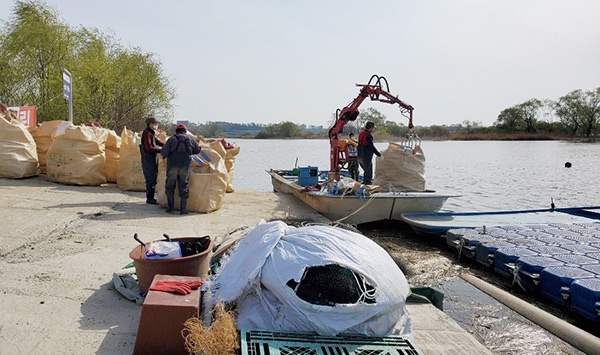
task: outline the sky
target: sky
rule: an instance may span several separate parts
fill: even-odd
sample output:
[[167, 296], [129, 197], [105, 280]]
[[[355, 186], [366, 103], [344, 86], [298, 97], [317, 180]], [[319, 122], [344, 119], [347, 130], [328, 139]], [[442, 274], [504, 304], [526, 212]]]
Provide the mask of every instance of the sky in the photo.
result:
[[[359, 89], [355, 84], [366, 84], [373, 74], [386, 77], [391, 93], [414, 107], [415, 126], [450, 125], [470, 121], [491, 127], [502, 110], [534, 98], [556, 100], [574, 90], [591, 90], [600, 87], [600, 1], [596, 0], [427, 0], [418, 1], [396, 0], [357, 1], [353, 0], [306, 0], [300, 1], [250, 0], [208, 1], [186, 0], [159, 1], [123, 0], [84, 1], [80, 0], [46, 0], [63, 22], [73, 27], [94, 27], [115, 37], [124, 47], [136, 47], [155, 54], [176, 91], [174, 120], [187, 120], [199, 123], [222, 121], [245, 123], [277, 123], [285, 121], [309, 125], [329, 125], [336, 111], [347, 105], [358, 95]], [[359, 109], [373, 107], [397, 123], [407, 123], [397, 106], [366, 100]], [[12, 12], [14, 0], [0, 0], [0, 19], [7, 20]]]

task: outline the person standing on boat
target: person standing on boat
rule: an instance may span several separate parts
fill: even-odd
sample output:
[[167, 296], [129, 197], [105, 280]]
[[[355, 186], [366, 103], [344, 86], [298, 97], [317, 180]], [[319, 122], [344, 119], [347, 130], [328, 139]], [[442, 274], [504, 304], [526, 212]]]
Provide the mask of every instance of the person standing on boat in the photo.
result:
[[372, 184], [373, 170], [372, 159], [374, 154], [380, 157], [381, 155], [375, 146], [373, 142], [373, 138], [372, 133], [375, 127], [373, 122], [370, 121], [366, 123], [365, 128], [359, 135], [358, 148], [358, 161], [360, 165], [364, 172], [363, 179], [363, 184], [368, 185]]
[[183, 124], [178, 124], [175, 130], [176, 134], [168, 139], [161, 152], [162, 157], [167, 159], [167, 174], [165, 188], [165, 192], [167, 199], [167, 208], [166, 212], [171, 213], [175, 212], [174, 205], [174, 195], [176, 186], [178, 187], [180, 199], [180, 214], [188, 214], [187, 207], [187, 200], [189, 196], [189, 182], [190, 168], [193, 154], [198, 154], [202, 150], [194, 138], [187, 135], [187, 127]]
[[155, 134], [158, 128], [158, 121], [153, 117], [148, 117], [145, 121], [147, 126], [142, 132], [140, 148], [141, 154], [141, 163], [145, 181], [146, 203], [149, 204], [157, 204], [157, 200], [154, 198], [155, 192], [155, 187], [157, 183], [158, 167], [157, 153], [161, 152], [161, 148], [165, 144], [155, 136]]
[[352, 179], [358, 181], [359, 175], [358, 150], [357, 150], [358, 142], [354, 138], [354, 134], [350, 132], [349, 137], [347, 142], [348, 158], [348, 170]]

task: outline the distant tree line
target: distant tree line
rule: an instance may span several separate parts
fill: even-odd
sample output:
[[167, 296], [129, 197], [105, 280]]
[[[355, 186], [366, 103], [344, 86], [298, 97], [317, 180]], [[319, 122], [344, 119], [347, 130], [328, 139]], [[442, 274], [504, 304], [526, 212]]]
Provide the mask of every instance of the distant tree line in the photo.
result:
[[66, 69], [72, 74], [73, 118], [75, 124], [93, 121], [112, 129], [119, 130], [124, 126], [138, 130], [145, 126], [144, 117], [151, 115], [166, 123], [171, 121], [173, 115], [171, 102], [175, 96], [175, 92], [163, 70], [160, 61], [152, 54], [137, 48], [125, 48], [112, 36], [93, 28], [73, 28], [60, 21], [56, 12], [43, 3], [36, 1], [16, 1], [9, 21], [3, 21], [0, 30], [0, 100], [10, 106], [36, 105], [38, 122], [68, 118], [68, 104], [63, 98], [62, 69]]

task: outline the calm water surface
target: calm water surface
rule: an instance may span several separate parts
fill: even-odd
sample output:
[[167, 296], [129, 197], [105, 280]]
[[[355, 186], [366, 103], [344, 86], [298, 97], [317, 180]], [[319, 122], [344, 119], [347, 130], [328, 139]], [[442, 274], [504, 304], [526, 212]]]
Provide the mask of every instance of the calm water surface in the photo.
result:
[[[432, 142], [426, 141], [421, 144], [426, 158], [426, 180], [428, 189], [454, 192], [463, 196], [449, 199], [442, 209], [446, 211], [466, 211], [549, 208], [552, 198], [557, 207], [590, 206], [600, 205], [600, 192], [596, 185], [597, 178], [600, 174], [600, 144], [551, 141], [453, 141]], [[242, 148], [235, 162], [234, 188], [242, 190], [272, 191], [270, 176], [264, 171], [271, 168], [292, 169], [297, 161], [298, 166], [316, 166], [321, 170], [329, 169], [329, 140], [257, 140], [233, 139], [230, 141]], [[379, 150], [386, 150], [387, 142], [376, 143]], [[565, 162], [571, 162], [572, 168], [565, 168]]]

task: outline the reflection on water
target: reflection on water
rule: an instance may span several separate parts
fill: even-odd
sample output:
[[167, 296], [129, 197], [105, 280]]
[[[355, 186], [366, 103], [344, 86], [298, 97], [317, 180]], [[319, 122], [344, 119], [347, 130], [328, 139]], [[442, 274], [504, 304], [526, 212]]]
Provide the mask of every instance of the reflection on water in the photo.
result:
[[[428, 189], [459, 193], [461, 197], [448, 200], [443, 210], [452, 211], [468, 211], [549, 208], [552, 199], [557, 207], [589, 206], [600, 205], [600, 190], [595, 187], [596, 179], [600, 174], [600, 144], [574, 143], [559, 141], [452, 141], [432, 142], [426, 141], [421, 144], [426, 158], [426, 180]], [[235, 162], [234, 185], [236, 189], [259, 191], [272, 191], [270, 179], [265, 171], [271, 168], [292, 169], [297, 162], [298, 166], [315, 166], [326, 171], [329, 167], [329, 140], [251, 140], [239, 139], [231, 141], [240, 146], [241, 150]], [[387, 142], [376, 143], [380, 150], [386, 150]], [[572, 168], [565, 168], [565, 162], [571, 162]]]

